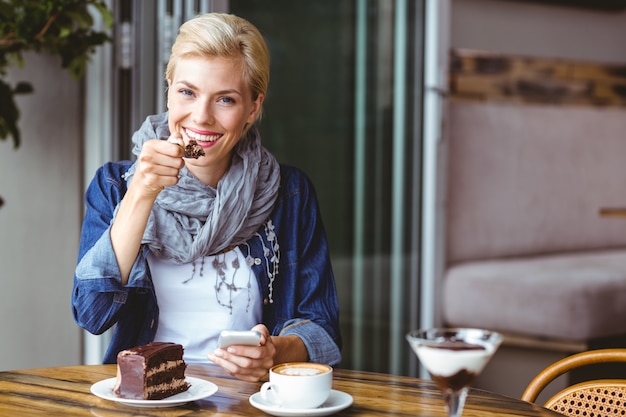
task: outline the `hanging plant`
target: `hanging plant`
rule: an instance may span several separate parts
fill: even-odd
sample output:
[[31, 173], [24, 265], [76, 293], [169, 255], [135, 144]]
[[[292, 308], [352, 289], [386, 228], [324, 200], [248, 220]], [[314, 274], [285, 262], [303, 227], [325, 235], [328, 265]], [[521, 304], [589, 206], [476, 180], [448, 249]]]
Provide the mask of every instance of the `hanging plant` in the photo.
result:
[[32, 85], [26, 81], [21, 81], [12, 86], [5, 81], [8, 67], [16, 65], [22, 67], [24, 63], [22, 54], [29, 51], [58, 55], [61, 59], [61, 66], [69, 71], [72, 77], [78, 80], [84, 76], [86, 65], [96, 47], [111, 40], [107, 33], [93, 30], [94, 20], [90, 10], [94, 10], [101, 15], [105, 28], [111, 28], [113, 17], [103, 0], [0, 0], [0, 140], [6, 140], [11, 136], [15, 148], [19, 147], [21, 140], [18, 122], [20, 113], [15, 101], [16, 95], [34, 92]]

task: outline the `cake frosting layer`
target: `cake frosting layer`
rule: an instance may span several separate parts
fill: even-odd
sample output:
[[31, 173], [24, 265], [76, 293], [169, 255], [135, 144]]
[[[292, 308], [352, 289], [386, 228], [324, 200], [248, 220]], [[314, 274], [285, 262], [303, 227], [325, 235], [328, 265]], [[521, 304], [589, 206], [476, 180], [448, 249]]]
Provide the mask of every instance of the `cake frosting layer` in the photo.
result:
[[147, 389], [148, 396], [152, 399], [163, 399], [174, 394], [164, 395], [172, 392], [177, 393], [186, 391], [188, 389], [188, 385], [184, 379], [175, 379], [170, 382], [166, 382], [155, 385], [149, 386]]

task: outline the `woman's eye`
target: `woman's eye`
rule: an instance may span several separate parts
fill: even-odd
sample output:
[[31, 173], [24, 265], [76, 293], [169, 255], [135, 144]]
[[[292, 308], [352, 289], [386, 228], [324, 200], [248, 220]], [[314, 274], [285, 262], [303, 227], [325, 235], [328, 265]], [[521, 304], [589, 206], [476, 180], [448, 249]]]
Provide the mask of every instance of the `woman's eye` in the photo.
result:
[[233, 98], [229, 97], [220, 97], [218, 100], [218, 102], [221, 102], [227, 104], [231, 104], [235, 103], [235, 100]]
[[192, 91], [188, 89], [181, 89], [180, 92], [182, 95], [187, 96], [193, 96], [193, 91]]

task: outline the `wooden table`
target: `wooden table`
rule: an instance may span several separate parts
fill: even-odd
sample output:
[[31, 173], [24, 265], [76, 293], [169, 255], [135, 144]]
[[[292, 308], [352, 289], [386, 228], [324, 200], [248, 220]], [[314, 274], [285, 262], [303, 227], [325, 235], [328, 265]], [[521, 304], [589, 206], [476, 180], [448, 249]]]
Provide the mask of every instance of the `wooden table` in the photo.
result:
[[[261, 383], [249, 383], [234, 379], [215, 366], [190, 365], [186, 375], [203, 378], [217, 384], [219, 388], [217, 393], [205, 399], [177, 407], [155, 409], [137, 408], [98, 398], [89, 391], [93, 383], [115, 376], [116, 370], [115, 365], [92, 365], [33, 369], [0, 372], [0, 416], [98, 416], [102, 417], [147, 416], [187, 417], [202, 416], [262, 416], [266, 414], [250, 405], [248, 398], [259, 390]], [[401, 376], [335, 369], [333, 388], [351, 394], [354, 400], [353, 405], [335, 415], [339, 416], [446, 416], [439, 391], [430, 381]], [[479, 390], [470, 390], [463, 417], [498, 416], [562, 416], [537, 405]]]

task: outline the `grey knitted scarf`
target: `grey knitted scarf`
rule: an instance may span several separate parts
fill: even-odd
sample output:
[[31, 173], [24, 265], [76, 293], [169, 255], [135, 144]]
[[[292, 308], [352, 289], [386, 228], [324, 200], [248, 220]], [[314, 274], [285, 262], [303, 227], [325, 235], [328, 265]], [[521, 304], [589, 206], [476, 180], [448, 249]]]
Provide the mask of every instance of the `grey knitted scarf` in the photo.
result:
[[[153, 206], [142, 241], [157, 256], [170, 259], [179, 264], [188, 263], [200, 257], [218, 253], [227, 248], [244, 243], [252, 237], [269, 216], [276, 200], [280, 181], [280, 169], [277, 161], [261, 144], [261, 138], [254, 125], [235, 147], [230, 168], [219, 182], [216, 189], [202, 183], [185, 168], [181, 169], [178, 184], [164, 189], [158, 196]], [[144, 141], [155, 138], [166, 139], [170, 136], [166, 112], [158, 115], [149, 116], [132, 138], [134, 144], [133, 153], [138, 156]], [[129, 168], [126, 177], [129, 184], [135, 171], [136, 163]]]

